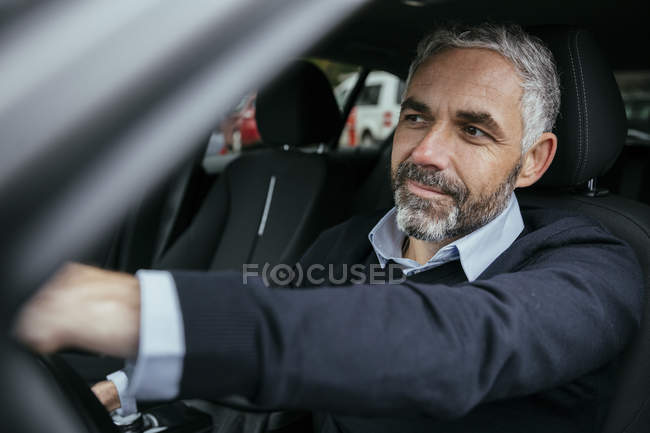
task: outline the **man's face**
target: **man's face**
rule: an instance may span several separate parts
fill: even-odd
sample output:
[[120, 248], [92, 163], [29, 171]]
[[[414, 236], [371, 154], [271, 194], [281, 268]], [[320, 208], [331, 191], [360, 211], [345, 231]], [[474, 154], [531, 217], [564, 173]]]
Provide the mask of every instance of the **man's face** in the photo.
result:
[[421, 240], [438, 242], [462, 236], [475, 230], [493, 219], [503, 210], [514, 187], [521, 163], [521, 144], [523, 129], [520, 107], [522, 92], [519, 78], [514, 68], [504, 57], [493, 51], [481, 49], [450, 49], [434, 55], [418, 68], [407, 89], [393, 143], [391, 170], [399, 227], [407, 234]]

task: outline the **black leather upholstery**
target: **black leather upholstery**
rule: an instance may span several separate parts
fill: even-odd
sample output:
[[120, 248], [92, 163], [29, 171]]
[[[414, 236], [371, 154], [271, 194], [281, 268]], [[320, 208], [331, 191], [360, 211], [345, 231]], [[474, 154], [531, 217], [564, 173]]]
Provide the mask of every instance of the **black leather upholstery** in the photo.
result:
[[[242, 270], [243, 263], [270, 264], [295, 261], [320, 231], [318, 199], [323, 192], [326, 180], [326, 162], [322, 155], [277, 151], [266, 151], [242, 156], [229, 165], [209, 192], [191, 224], [155, 267], [164, 268], [207, 270], [225, 269]], [[266, 203], [272, 176], [275, 180], [264, 231], [261, 237], [258, 232]]]
[[377, 162], [374, 167], [356, 193], [353, 201], [352, 214], [358, 214], [377, 210], [390, 208], [394, 206], [394, 201], [390, 177], [392, 144], [394, 134], [391, 134], [382, 145], [382, 149]]
[[[343, 189], [346, 176], [334, 176], [325, 154], [309, 154], [296, 150], [269, 149], [245, 154], [229, 165], [208, 193], [191, 224], [155, 265], [159, 268], [208, 269], [228, 269], [241, 270], [244, 263], [290, 263], [296, 261], [324, 227], [337, 222], [343, 218], [342, 212], [324, 211], [323, 202], [332, 203], [330, 195]], [[265, 143], [269, 141], [276, 145], [287, 144], [293, 147], [330, 141], [338, 131], [340, 113], [330, 85], [323, 73], [313, 64], [306, 62], [296, 62], [269, 87], [258, 94], [256, 107], [258, 127]]]
[[318, 143], [327, 143], [337, 134], [342, 123], [340, 111], [328, 81], [318, 67], [306, 61], [299, 61], [294, 63], [275, 81], [258, 93], [256, 105], [256, 115], [257, 125], [264, 143], [272, 145], [285, 145], [300, 146]]
[[558, 137], [558, 148], [556, 157], [549, 170], [539, 182], [541, 186], [571, 186], [583, 183], [592, 178], [602, 176], [612, 165], [623, 148], [627, 128], [624, 107], [615, 79], [591, 34], [584, 30], [576, 29], [544, 28], [533, 32], [545, 41], [553, 53], [560, 73], [562, 98], [560, 113], [554, 131]]
[[623, 151], [612, 168], [598, 183], [611, 191], [624, 197], [650, 204], [650, 146], [646, 145], [628, 145], [624, 147]]
[[[555, 129], [558, 136], [558, 152], [549, 171], [539, 182], [545, 187], [577, 186], [592, 178], [602, 176], [615, 162], [624, 145], [626, 133], [625, 113], [620, 94], [610, 70], [589, 33], [582, 30], [554, 28], [548, 28], [536, 31], [553, 51], [561, 75], [562, 89], [562, 102], [559, 119]], [[613, 194], [591, 197], [581, 193], [553, 193], [552, 188], [545, 188], [540, 191], [517, 191], [521, 207], [540, 206], [570, 209], [583, 213], [599, 221], [613, 233], [630, 244], [635, 251], [644, 273], [646, 298], [641, 328], [621, 357], [616, 391], [603, 429], [604, 433], [638, 433], [650, 431], [650, 322], [650, 305], [647, 300], [650, 289], [650, 207]]]

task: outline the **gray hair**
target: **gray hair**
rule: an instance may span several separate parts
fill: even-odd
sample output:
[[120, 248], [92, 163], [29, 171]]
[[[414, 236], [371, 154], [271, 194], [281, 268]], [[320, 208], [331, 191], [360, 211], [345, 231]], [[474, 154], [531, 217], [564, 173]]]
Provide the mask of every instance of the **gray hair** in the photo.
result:
[[407, 88], [418, 67], [430, 57], [449, 48], [481, 48], [495, 51], [510, 61], [519, 75], [523, 92], [521, 99], [521, 112], [523, 123], [522, 153], [524, 153], [538, 140], [542, 133], [551, 131], [559, 111], [560, 101], [559, 77], [552, 54], [542, 41], [526, 33], [519, 25], [500, 25], [485, 23], [480, 25], [463, 27], [448, 25], [438, 29], [419, 43], [416, 57], [411, 64], [407, 81]]

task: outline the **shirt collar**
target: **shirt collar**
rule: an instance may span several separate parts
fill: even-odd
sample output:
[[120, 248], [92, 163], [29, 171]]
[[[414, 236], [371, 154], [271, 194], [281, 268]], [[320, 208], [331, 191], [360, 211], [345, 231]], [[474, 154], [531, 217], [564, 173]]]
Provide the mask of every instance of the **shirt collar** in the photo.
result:
[[403, 258], [401, 248], [406, 235], [398, 229], [396, 218], [396, 209], [392, 208], [375, 226], [369, 233], [369, 239], [382, 267], [391, 259], [404, 267], [405, 273], [422, 271], [440, 265], [456, 258], [460, 258], [461, 265], [468, 281], [473, 281], [500, 255], [509, 247], [519, 235], [524, 227], [523, 221], [517, 199], [513, 192], [506, 208], [495, 218], [486, 225], [440, 249], [426, 264], [421, 265], [412, 260]]

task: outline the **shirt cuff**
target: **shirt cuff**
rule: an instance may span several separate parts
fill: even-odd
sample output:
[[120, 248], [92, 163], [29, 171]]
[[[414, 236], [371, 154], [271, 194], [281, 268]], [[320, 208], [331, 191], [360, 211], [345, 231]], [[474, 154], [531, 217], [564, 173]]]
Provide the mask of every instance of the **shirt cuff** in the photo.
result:
[[133, 373], [129, 381], [128, 393], [139, 400], [167, 400], [175, 398], [179, 392], [179, 386], [183, 368], [183, 360], [185, 353], [185, 342], [182, 315], [175, 284], [173, 278], [169, 272], [163, 271], [150, 271], [140, 270], [135, 274], [139, 281], [141, 297], [140, 336], [138, 354]]
[[129, 382], [127, 374], [122, 370], [106, 375], [106, 379], [113, 382], [118, 392], [118, 396], [120, 401], [120, 408], [116, 409], [116, 413], [121, 416], [127, 416], [137, 412], [137, 407], [135, 397], [128, 393], [128, 386]]

